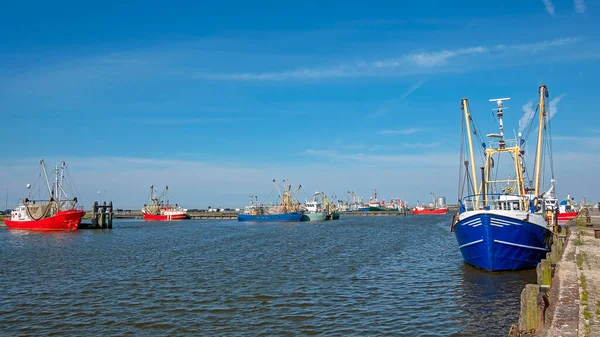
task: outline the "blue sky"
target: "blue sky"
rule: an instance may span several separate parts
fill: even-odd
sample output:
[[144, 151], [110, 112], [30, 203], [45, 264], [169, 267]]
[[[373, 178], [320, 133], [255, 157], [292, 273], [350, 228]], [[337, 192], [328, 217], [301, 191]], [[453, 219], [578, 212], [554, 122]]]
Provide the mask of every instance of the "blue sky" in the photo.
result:
[[595, 122], [600, 46], [597, 2], [558, 0], [485, 2], [412, 1], [330, 2], [223, 1], [218, 3], [129, 1], [88, 4], [73, 1], [10, 3], [0, 13], [0, 97], [3, 125], [0, 141], [4, 146], [0, 166], [0, 189], [9, 190], [9, 206], [22, 196], [25, 184], [36, 179], [40, 157], [51, 164], [66, 160], [82, 200], [86, 205], [98, 198], [98, 189], [124, 208], [138, 208], [146, 202], [149, 185], [169, 185], [171, 200], [190, 208], [243, 206], [251, 192], [264, 197], [272, 191], [272, 178], [303, 185], [309, 194], [316, 190], [345, 197], [350, 189], [367, 198], [376, 187], [381, 198], [400, 197], [410, 202], [429, 200], [430, 191], [456, 200], [460, 138], [460, 99], [467, 96], [479, 125], [489, 131], [494, 126], [488, 99], [509, 96], [507, 115], [509, 130], [517, 129], [524, 112], [537, 98], [538, 85], [547, 84], [554, 113], [552, 128], [558, 194], [600, 200], [600, 187], [593, 168], [599, 166], [600, 124]]

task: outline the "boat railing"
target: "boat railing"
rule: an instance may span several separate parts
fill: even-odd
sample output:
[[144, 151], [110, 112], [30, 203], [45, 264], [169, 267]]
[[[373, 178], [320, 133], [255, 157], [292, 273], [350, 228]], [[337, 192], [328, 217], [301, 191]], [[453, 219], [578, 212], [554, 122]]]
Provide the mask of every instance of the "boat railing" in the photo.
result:
[[[504, 142], [503, 146], [506, 147], [516, 147], [519, 143], [520, 142], [516, 139], [507, 139], [502, 141]], [[501, 141], [488, 141], [487, 145], [491, 148], [500, 148], [501, 146]]]
[[509, 194], [494, 193], [492, 194], [482, 194], [470, 195], [462, 198], [459, 202], [459, 206], [460, 212], [479, 210], [508, 210], [529, 211], [533, 213], [535, 210], [534, 204], [529, 196]]

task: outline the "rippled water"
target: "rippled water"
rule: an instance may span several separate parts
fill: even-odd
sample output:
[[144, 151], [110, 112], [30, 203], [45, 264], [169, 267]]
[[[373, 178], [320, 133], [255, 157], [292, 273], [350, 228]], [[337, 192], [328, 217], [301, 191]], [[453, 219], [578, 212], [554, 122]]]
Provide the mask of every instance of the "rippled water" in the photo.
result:
[[510, 325], [518, 319], [519, 295], [525, 283], [535, 281], [534, 271], [490, 274], [463, 264], [453, 233], [449, 232], [450, 216], [408, 216], [404, 217], [350, 217], [337, 221], [314, 223], [240, 223], [233, 221], [195, 221], [165, 222], [119, 221], [113, 230], [81, 231], [66, 233], [33, 233], [0, 229], [0, 330], [3, 335], [245, 335], [250, 336], [285, 335], [316, 335], [497, 336], [505, 336]]

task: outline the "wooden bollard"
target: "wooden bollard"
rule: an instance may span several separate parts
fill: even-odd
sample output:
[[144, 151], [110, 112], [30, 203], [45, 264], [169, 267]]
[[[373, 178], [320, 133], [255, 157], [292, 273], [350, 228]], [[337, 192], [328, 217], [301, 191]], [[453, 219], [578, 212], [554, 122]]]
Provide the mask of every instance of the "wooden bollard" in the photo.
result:
[[526, 284], [524, 289], [521, 294], [521, 307], [518, 327], [520, 331], [535, 331], [538, 327], [539, 319], [537, 302], [538, 304], [539, 285], [535, 284]]
[[557, 263], [560, 250], [558, 241], [552, 244], [551, 251], [550, 256], [551, 254], [550, 262], [553, 264]]
[[566, 243], [567, 234], [566, 233], [564, 234], [560, 234], [558, 235], [561, 248], [561, 253], [562, 251], [562, 247], [563, 249]]
[[552, 273], [551, 268], [551, 261], [546, 259], [542, 259], [536, 268], [537, 279], [538, 285], [543, 285], [550, 286], [551, 282], [551, 277]]

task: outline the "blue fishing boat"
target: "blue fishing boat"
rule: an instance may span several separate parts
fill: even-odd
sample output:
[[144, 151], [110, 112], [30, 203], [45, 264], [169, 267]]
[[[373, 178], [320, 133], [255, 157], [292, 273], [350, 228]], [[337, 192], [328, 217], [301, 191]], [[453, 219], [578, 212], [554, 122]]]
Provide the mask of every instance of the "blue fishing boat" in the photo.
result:
[[300, 210], [300, 203], [296, 202], [297, 195], [301, 187], [300, 185], [294, 194], [291, 190], [291, 186], [285, 180], [281, 190], [274, 179], [273, 181], [279, 194], [280, 203], [276, 205], [271, 205], [259, 204], [257, 201], [257, 197], [250, 193], [250, 204], [246, 206], [243, 213], [238, 214], [238, 221], [267, 222], [296, 222], [301, 220], [304, 214], [304, 212]]
[[[485, 162], [478, 182], [475, 166], [472, 136], [482, 137], [472, 126], [473, 119], [469, 112], [467, 98], [462, 100], [463, 117], [467, 141], [462, 143], [468, 148], [469, 158], [464, 158], [461, 150], [461, 179], [459, 183], [459, 212], [454, 216], [451, 229], [455, 234], [459, 248], [465, 262], [476, 267], [491, 271], [517, 270], [534, 268], [550, 249], [553, 237], [552, 227], [547, 224], [543, 211], [540, 186], [541, 156], [543, 145], [543, 134], [548, 118], [545, 106], [545, 98], [549, 95], [546, 86], [542, 85], [540, 89], [539, 118], [537, 148], [535, 166], [534, 188], [525, 187], [524, 147], [525, 141], [519, 131], [516, 139], [509, 140], [504, 138], [503, 121], [503, 103], [507, 98], [489, 100], [497, 103], [496, 113], [499, 124], [499, 134], [487, 134], [488, 141], [480, 139], [483, 149]], [[499, 157], [509, 158], [501, 163]]]
[[248, 214], [242, 213], [238, 214], [238, 221], [242, 221], [265, 222], [296, 222], [302, 220], [303, 212], [289, 212], [291, 213], [275, 214]]

